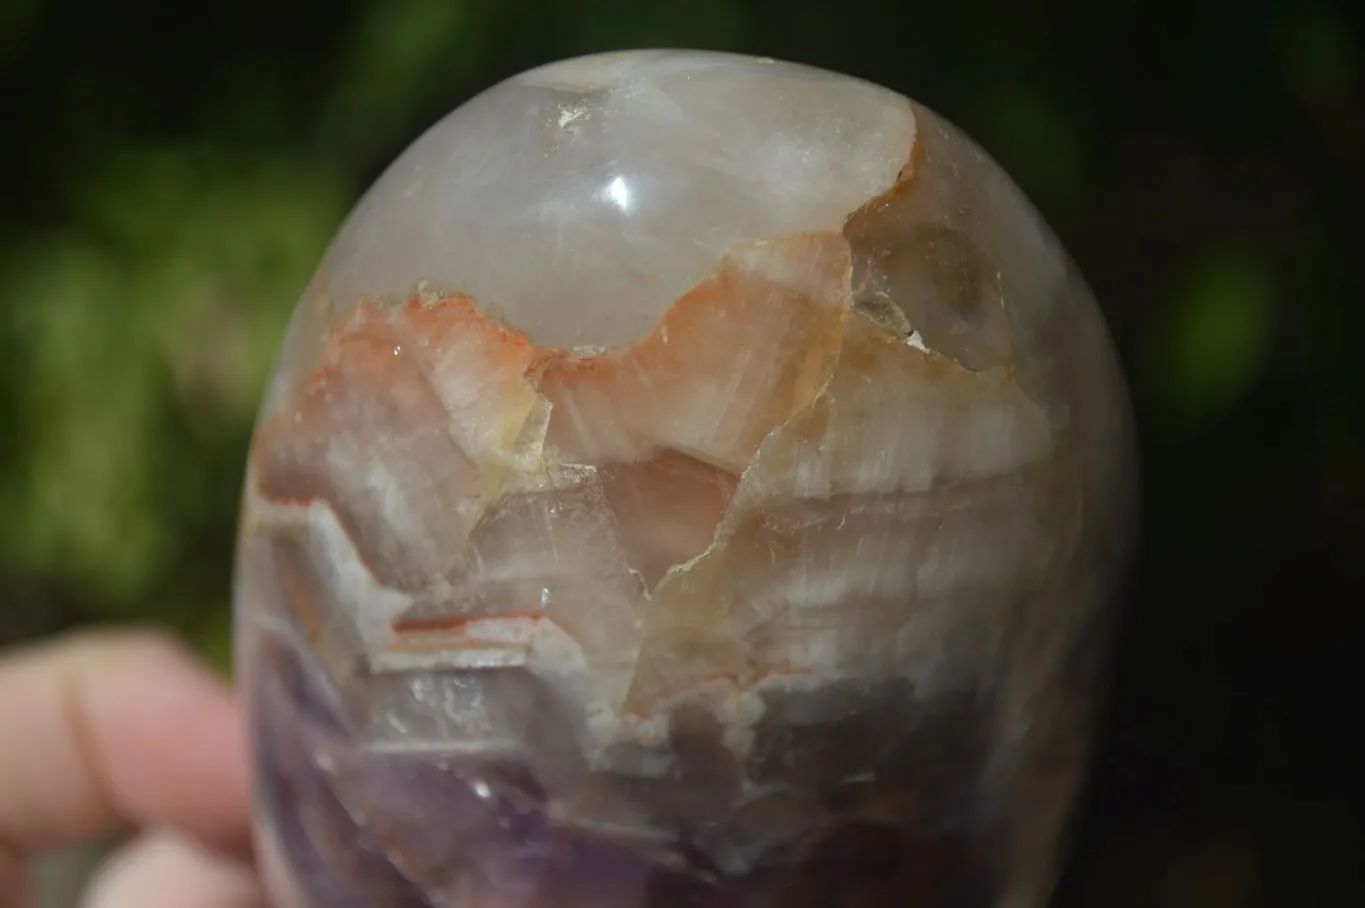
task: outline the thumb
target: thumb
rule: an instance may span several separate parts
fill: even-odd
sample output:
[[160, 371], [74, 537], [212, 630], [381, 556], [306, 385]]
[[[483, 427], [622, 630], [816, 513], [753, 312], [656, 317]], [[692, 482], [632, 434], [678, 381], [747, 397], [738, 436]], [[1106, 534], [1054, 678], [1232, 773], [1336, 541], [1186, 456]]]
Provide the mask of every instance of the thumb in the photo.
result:
[[187, 839], [168, 833], [149, 833], [117, 853], [100, 871], [82, 903], [83, 908], [265, 908], [266, 901], [253, 872], [246, 866], [203, 849]]

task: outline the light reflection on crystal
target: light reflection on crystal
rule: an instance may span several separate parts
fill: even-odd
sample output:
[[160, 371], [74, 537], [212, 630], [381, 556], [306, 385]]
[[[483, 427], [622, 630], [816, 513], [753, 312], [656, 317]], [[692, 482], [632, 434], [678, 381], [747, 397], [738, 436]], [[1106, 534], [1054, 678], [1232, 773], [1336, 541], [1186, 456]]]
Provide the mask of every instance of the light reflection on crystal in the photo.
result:
[[611, 180], [603, 191], [605, 198], [614, 204], [624, 213], [629, 213], [632, 201], [632, 192], [625, 179], [619, 175]]

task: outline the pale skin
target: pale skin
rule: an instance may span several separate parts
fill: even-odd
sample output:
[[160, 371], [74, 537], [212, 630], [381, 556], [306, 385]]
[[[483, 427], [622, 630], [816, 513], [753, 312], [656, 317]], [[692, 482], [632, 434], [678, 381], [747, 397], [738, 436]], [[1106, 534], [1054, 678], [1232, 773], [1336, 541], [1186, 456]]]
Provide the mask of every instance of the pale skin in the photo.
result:
[[65, 637], [0, 654], [0, 908], [27, 908], [31, 901], [31, 859], [54, 848], [124, 834], [128, 842], [102, 869], [83, 897], [82, 908], [262, 908], [266, 904], [250, 862], [250, 802], [247, 749], [240, 707], [227, 686], [170, 637], [151, 632], [117, 631]]

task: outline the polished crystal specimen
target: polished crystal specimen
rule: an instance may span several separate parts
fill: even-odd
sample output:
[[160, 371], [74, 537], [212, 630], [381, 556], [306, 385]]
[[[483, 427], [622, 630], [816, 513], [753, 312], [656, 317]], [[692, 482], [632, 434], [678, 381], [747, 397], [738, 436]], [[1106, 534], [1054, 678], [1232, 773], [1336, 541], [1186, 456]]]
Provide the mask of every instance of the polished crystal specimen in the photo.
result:
[[1036, 908], [1049, 895], [1085, 754], [1112, 604], [1131, 542], [1133, 499], [1128, 404], [1104, 324], [1082, 280], [1030, 205], [996, 165], [944, 120], [899, 95], [851, 78], [773, 61], [700, 53], [630, 52], [555, 63], [495, 86], [437, 124], [391, 166], [344, 225], [300, 303], [250, 454], [237, 583], [241, 676], [251, 704], [261, 804], [261, 853], [280, 904], [294, 908], [769, 908]]

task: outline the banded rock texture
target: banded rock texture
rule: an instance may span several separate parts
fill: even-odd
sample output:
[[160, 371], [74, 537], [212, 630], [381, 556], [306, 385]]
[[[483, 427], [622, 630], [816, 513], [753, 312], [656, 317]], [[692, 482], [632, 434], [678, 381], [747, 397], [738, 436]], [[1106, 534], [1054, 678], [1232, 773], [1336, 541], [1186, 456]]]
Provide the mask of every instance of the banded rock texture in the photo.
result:
[[430, 906], [434, 908], [1040, 906], [1051, 889], [1103, 669], [1105, 630], [1134, 529], [1127, 397], [1098, 308], [1062, 249], [1008, 177], [963, 135], [916, 103], [858, 80], [788, 64], [715, 54], [634, 51], [551, 64], [490, 89], [432, 128], [392, 165], [343, 226], [300, 304], [251, 451], [237, 583], [242, 674], [253, 707], [264, 846], [281, 902], [301, 906]]

